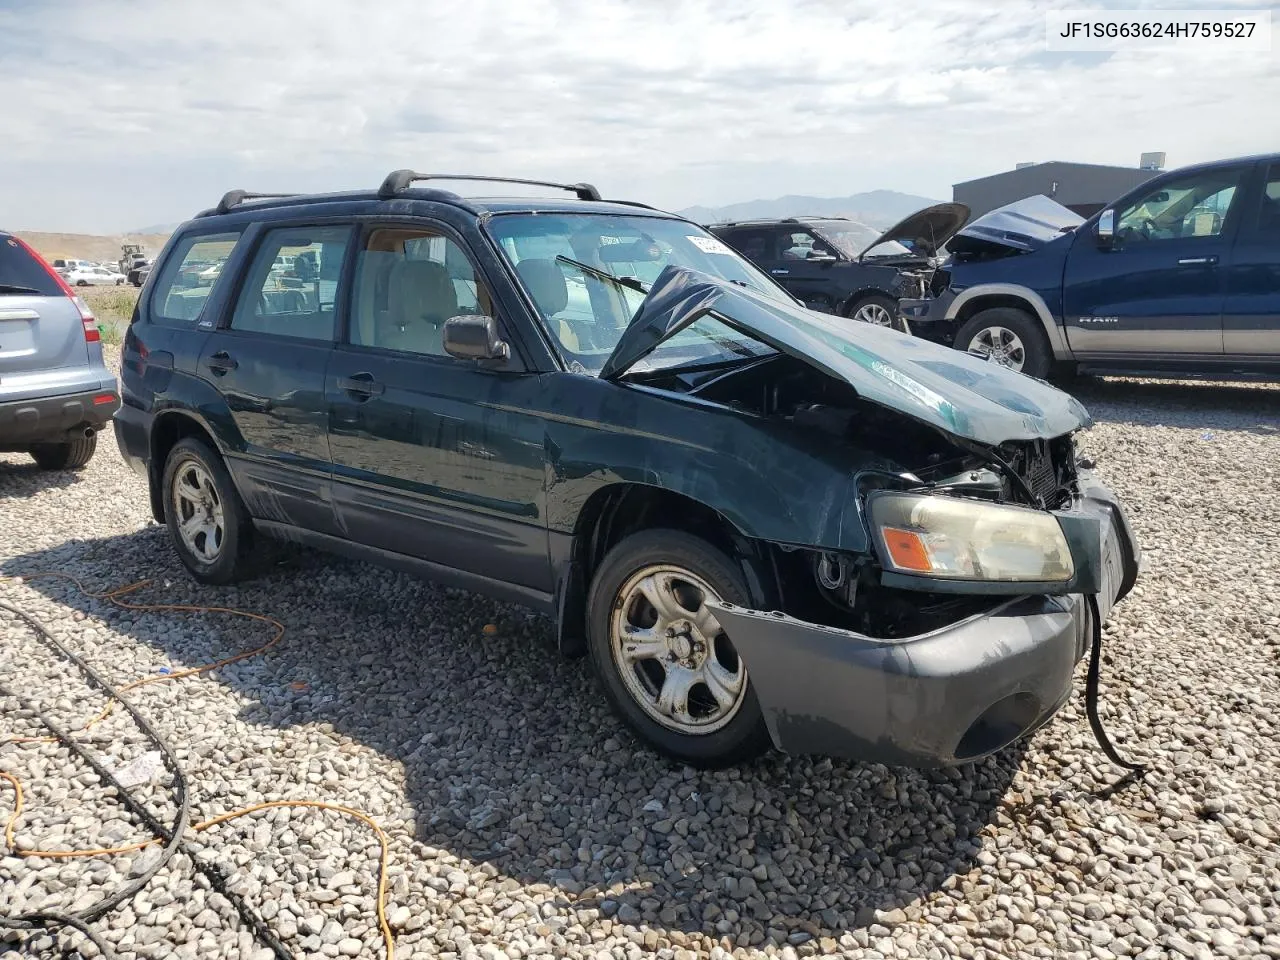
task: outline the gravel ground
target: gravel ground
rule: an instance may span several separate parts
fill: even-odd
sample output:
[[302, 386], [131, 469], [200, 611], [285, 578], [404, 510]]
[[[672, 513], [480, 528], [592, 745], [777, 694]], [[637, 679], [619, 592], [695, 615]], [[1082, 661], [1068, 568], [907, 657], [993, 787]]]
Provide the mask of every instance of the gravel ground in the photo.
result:
[[[1092, 742], [1079, 696], [1030, 741], [966, 769], [926, 772], [773, 755], [741, 769], [708, 774], [670, 766], [638, 745], [609, 714], [584, 664], [557, 659], [547, 621], [522, 609], [306, 551], [284, 554], [263, 578], [232, 588], [200, 588], [183, 574], [162, 530], [149, 521], [144, 483], [123, 468], [109, 436], [83, 474], [42, 475], [22, 456], [0, 455], [0, 573], [64, 570], [100, 589], [154, 577], [138, 600], [239, 606], [278, 617], [289, 629], [279, 648], [210, 675], [144, 687], [133, 698], [176, 744], [193, 786], [193, 819], [282, 797], [322, 799], [353, 805], [378, 819], [392, 836], [389, 909], [401, 957], [790, 957], [837, 953], [865, 957], [1280, 957], [1280, 388], [1111, 381], [1086, 382], [1078, 391], [1100, 422], [1082, 444], [1130, 507], [1150, 568], [1105, 629], [1103, 712], [1121, 750], [1154, 765], [1144, 782], [1124, 782]], [[373, 913], [378, 842], [366, 826], [317, 810], [273, 810], [194, 837], [200, 855], [234, 873], [233, 887], [300, 956], [379, 956], [382, 947]], [[218, 658], [268, 640], [270, 627], [224, 616], [127, 612], [48, 580], [0, 584], [0, 597], [23, 605], [116, 682]], [[266, 957], [229, 904], [180, 854], [130, 904], [96, 924], [124, 957]], [[62, 746], [0, 746], [0, 767], [28, 785], [18, 845], [98, 847], [146, 835]], [[58, 861], [0, 858], [0, 912], [82, 905], [146, 865], [148, 854]], [[102, 700], [0, 611], [0, 679], [71, 725], [94, 714]], [[136, 758], [147, 746], [118, 711], [90, 735], [112, 765]], [[39, 724], [11, 701], [0, 705], [4, 733], [41, 734]], [[143, 789], [158, 813], [174, 815], [164, 780]], [[4, 958], [49, 950], [48, 938], [10, 947]], [[7, 817], [13, 796], [0, 783], [0, 817]]]

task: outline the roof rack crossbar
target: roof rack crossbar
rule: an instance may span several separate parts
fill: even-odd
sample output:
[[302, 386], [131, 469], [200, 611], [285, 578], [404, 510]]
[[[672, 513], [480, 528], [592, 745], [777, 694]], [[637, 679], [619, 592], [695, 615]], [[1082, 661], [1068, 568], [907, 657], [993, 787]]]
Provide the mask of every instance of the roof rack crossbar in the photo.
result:
[[224, 214], [247, 200], [282, 198], [297, 196], [299, 194], [285, 193], [268, 193], [252, 192], [240, 189], [233, 189], [224, 194], [215, 209], [217, 214]]
[[580, 200], [597, 201], [602, 199], [600, 193], [593, 185], [586, 183], [565, 184], [547, 181], [492, 176], [420, 173], [407, 169], [392, 171], [384, 180], [378, 191], [379, 199], [390, 199], [406, 189], [416, 181], [436, 179], [496, 182], [548, 187], [573, 192]]

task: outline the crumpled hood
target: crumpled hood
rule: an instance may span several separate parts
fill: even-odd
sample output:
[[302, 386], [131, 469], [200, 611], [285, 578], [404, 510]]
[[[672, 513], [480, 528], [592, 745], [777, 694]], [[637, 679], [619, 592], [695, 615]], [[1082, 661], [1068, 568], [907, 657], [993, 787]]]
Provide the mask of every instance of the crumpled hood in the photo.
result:
[[1025, 252], [1036, 250], [1083, 223], [1085, 219], [1043, 194], [1016, 201], [982, 215], [958, 231], [952, 239], [949, 248], [953, 254], [975, 251], [987, 244], [993, 243]]
[[601, 370], [601, 379], [616, 379], [668, 339], [708, 313], [764, 343], [852, 386], [863, 399], [903, 414], [958, 437], [993, 446], [1009, 441], [1056, 437], [1092, 424], [1086, 409], [1076, 399], [1050, 385], [988, 361], [893, 330], [812, 311], [682, 267], [665, 267]]

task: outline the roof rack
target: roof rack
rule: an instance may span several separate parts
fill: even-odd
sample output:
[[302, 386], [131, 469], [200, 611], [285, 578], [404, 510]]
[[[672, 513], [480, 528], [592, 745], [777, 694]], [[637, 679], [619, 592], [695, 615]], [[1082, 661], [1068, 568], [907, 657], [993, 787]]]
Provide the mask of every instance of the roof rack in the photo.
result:
[[599, 201], [603, 198], [593, 185], [586, 183], [565, 184], [539, 180], [473, 175], [437, 174], [420, 173], [407, 169], [392, 171], [384, 180], [378, 191], [378, 198], [383, 199], [390, 199], [411, 186], [413, 182], [435, 179], [496, 182], [549, 187], [575, 193], [579, 199], [589, 201]]
[[215, 214], [224, 214], [247, 200], [294, 197], [299, 195], [290, 193], [266, 193], [252, 192], [239, 189], [234, 189], [224, 194], [215, 209]]

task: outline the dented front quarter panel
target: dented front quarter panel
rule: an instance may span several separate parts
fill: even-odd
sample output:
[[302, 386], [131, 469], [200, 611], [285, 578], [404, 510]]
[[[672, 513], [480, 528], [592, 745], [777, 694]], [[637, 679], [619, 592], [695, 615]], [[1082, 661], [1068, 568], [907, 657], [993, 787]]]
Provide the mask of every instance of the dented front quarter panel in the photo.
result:
[[[625, 383], [614, 383], [579, 374], [560, 373], [544, 375], [537, 414], [546, 421], [547, 519], [552, 533], [571, 533], [590, 497], [618, 483], [640, 484], [682, 494], [719, 512], [743, 535], [760, 540], [864, 553], [870, 548], [855, 485], [855, 471], [868, 465], [856, 450], [831, 451], [830, 444], [800, 434], [788, 425], [691, 397]], [[874, 458], [871, 465], [892, 468], [883, 458]], [[680, 526], [681, 517], [671, 517], [671, 526]]]

